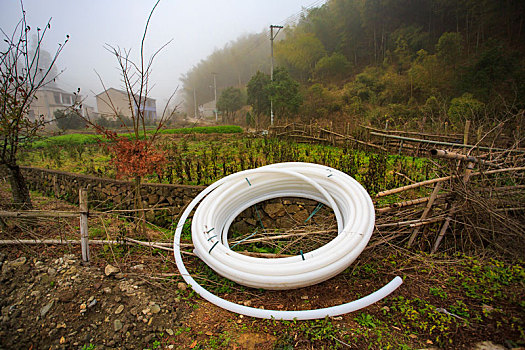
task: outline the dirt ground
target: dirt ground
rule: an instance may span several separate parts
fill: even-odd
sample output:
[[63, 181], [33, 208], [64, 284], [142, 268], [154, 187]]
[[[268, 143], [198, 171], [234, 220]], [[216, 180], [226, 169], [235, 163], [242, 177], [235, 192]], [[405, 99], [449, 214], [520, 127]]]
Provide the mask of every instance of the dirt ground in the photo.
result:
[[[328, 319], [313, 321], [288, 321], [262, 320], [241, 316], [221, 309], [203, 300], [184, 284], [178, 273], [171, 253], [134, 246], [92, 246], [90, 264], [82, 263], [79, 245], [38, 246], [26, 245], [0, 245], [0, 349], [333, 349], [510, 349], [524, 346], [525, 310], [524, 298], [525, 274], [522, 263], [503, 263], [490, 257], [448, 256], [431, 257], [388, 245], [366, 250], [352, 266], [339, 276], [317, 285], [290, 291], [262, 291], [243, 287], [219, 277], [195, 257], [186, 257], [190, 272], [208, 289], [226, 299], [246, 305], [277, 310], [298, 310], [331, 306], [357, 299], [376, 290], [398, 275], [404, 279], [404, 284], [389, 297], [361, 311]], [[67, 209], [68, 203], [34, 195], [35, 206], [47, 209]], [[53, 234], [47, 238], [59, 238], [65, 234], [48, 222], [42, 227], [38, 227], [40, 234]], [[14, 233], [3, 230], [3, 238], [29, 238], [31, 234], [22, 230]], [[0, 199], [7, 200], [8, 195], [4, 190]], [[74, 230], [74, 220], [67, 224]]]

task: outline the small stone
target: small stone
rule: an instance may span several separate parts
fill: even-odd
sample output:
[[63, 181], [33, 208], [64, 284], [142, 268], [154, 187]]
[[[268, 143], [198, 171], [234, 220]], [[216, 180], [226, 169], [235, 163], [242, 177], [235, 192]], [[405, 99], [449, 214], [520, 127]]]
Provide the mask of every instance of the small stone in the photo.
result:
[[117, 318], [114, 322], [114, 331], [116, 332], [120, 331], [123, 327], [123, 326], [122, 322], [118, 319]]
[[94, 300], [91, 300], [87, 306], [89, 308], [90, 308], [94, 307], [97, 303], [97, 299], [92, 299]]
[[493, 343], [494, 342], [488, 341], [482, 341], [484, 342], [479, 342], [475, 344], [474, 345], [472, 348], [474, 350], [505, 350], [505, 347], [501, 345]]
[[180, 282], [177, 284], [177, 288], [182, 291], [184, 291], [188, 288], [187, 287], [186, 283], [182, 282]]
[[94, 296], [90, 296], [90, 297], [87, 302], [89, 303], [93, 300], [94, 300], [95, 297]]
[[131, 267], [131, 270], [134, 270], [143, 271], [145, 266], [144, 264], [137, 264], [139, 265], [135, 265]]
[[25, 264], [27, 260], [26, 257], [21, 257], [9, 263], [10, 266], [16, 268], [21, 266]]
[[150, 307], [150, 311], [152, 314], [156, 314], [160, 312], [160, 310], [161, 310], [159, 305], [157, 304], [155, 304]]
[[243, 305], [248, 306], [250, 306], [252, 304], [251, 300], [247, 300], [243, 302]]
[[74, 298], [75, 294], [74, 295], [73, 291], [69, 290], [69, 291], [64, 292], [59, 295], [59, 299], [60, 301], [65, 303], [70, 301]]
[[264, 211], [273, 219], [285, 213], [284, 206], [280, 203], [269, 203], [264, 206]]
[[112, 291], [110, 287], [105, 287], [104, 289], [103, 287], [103, 292], [107, 294], [111, 293], [111, 291]]
[[309, 297], [306, 295], [300, 297], [302, 298], [300, 299], [304, 300], [308, 300]]
[[120, 279], [118, 280], [125, 278], [125, 275], [121, 272], [119, 272], [115, 274], [114, 277], [116, 279]]
[[124, 309], [124, 305], [120, 304], [122, 305], [119, 305], [115, 311], [115, 315], [116, 313], [117, 315], [121, 313], [122, 313], [122, 312]]
[[116, 267], [110, 264], [108, 264], [105, 268], [105, 275], [107, 276], [111, 276], [116, 274], [120, 271], [119, 268]]
[[48, 312], [49, 312], [52, 307], [54, 303], [54, 301], [51, 301], [40, 310], [40, 315], [41, 317], [45, 317]]
[[171, 329], [169, 328], [165, 330], [168, 335], [172, 336], [174, 335], [174, 331]]

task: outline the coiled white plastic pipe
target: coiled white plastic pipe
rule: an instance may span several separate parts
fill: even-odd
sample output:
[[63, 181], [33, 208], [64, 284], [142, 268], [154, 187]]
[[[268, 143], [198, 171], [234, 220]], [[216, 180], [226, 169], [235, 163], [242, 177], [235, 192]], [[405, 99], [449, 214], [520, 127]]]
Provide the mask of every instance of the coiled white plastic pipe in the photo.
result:
[[[207, 300], [228, 310], [249, 316], [262, 318], [291, 319], [312, 319], [343, 314], [365, 307], [385, 297], [398, 287], [402, 282], [401, 278], [397, 277], [384, 287], [364, 298], [345, 304], [323, 309], [299, 311], [283, 311], [258, 309], [231, 303], [212, 294], [200, 286], [189, 274], [183, 263], [180, 251], [180, 238], [184, 223], [192, 210], [201, 202], [194, 214], [192, 222], [192, 238], [196, 254], [217, 273], [240, 284], [251, 287], [269, 289], [287, 289], [298, 288], [319, 283], [336, 275], [345, 269], [353, 262], [366, 246], [372, 234], [375, 218], [374, 208], [369, 195], [359, 183], [349, 176], [335, 169], [315, 164], [305, 163], [279, 163], [236, 173], [221, 179], [207, 188], [196, 197], [185, 210], [179, 221], [174, 238], [174, 253], [177, 266], [184, 279], [200, 295]], [[229, 249], [227, 235], [229, 227], [235, 218], [244, 210], [252, 205], [265, 200], [280, 197], [302, 197], [316, 200], [332, 208], [338, 225], [338, 236], [326, 245], [307, 253], [292, 257], [273, 259], [263, 259], [242, 255]]]

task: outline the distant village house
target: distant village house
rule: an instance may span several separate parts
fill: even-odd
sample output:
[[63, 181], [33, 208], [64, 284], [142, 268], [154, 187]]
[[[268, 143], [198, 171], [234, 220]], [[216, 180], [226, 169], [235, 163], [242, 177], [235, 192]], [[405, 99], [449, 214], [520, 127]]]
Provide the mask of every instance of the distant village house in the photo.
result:
[[[124, 117], [131, 118], [131, 114], [130, 105], [127, 92], [113, 88], [109, 88], [96, 96], [97, 108], [100, 115], [109, 119], [112, 120], [116, 119], [116, 113]], [[144, 105], [140, 106], [144, 109], [144, 116], [147, 121], [153, 121], [157, 119], [156, 104], [156, 100], [152, 98], [147, 98]], [[138, 108], [134, 102], [134, 113], [137, 114]]]
[[[54, 115], [55, 111], [69, 108], [75, 104], [75, 102], [80, 102], [81, 96], [68, 92], [53, 85], [48, 85], [37, 90], [35, 97], [31, 103], [28, 113], [29, 120], [35, 120], [35, 118], [42, 116], [45, 121], [51, 121], [55, 119]], [[84, 105], [81, 109], [82, 115], [86, 117], [93, 114], [94, 112], [93, 108]]]

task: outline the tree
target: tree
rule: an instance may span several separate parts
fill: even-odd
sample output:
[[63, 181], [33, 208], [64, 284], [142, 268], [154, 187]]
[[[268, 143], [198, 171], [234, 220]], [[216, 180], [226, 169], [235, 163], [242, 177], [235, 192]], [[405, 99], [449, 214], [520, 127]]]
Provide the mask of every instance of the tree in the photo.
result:
[[[135, 187], [134, 206], [139, 213], [140, 217], [136, 218], [136, 228], [145, 232], [145, 214], [141, 194], [141, 184], [144, 176], [161, 172], [166, 160], [164, 152], [157, 147], [155, 141], [160, 129], [171, 115], [166, 113], [169, 104], [176, 91], [169, 98], [157, 127], [152, 133], [146, 132], [146, 127], [148, 120], [145, 115], [150, 86], [150, 76], [155, 56], [169, 43], [164, 45], [152, 54], [149, 60], [145, 63], [144, 52], [144, 46], [148, 27], [152, 16], [160, 1], [158, 0], [150, 12], [146, 23], [141, 42], [139, 59], [137, 63], [131, 59], [131, 50], [123, 49], [109, 45], [105, 48], [116, 58], [121, 74], [122, 79], [129, 103], [131, 128], [128, 136], [122, 136], [97, 124], [88, 121], [97, 131], [111, 142], [104, 144], [112, 155], [111, 164], [115, 167], [118, 177], [133, 179]], [[107, 93], [107, 98], [113, 110], [115, 117], [128, 127]], [[101, 78], [102, 87], [107, 91]]]
[[25, 11], [21, 2], [22, 17], [9, 37], [2, 29], [6, 47], [0, 53], [0, 155], [0, 165], [6, 169], [11, 187], [14, 204], [18, 207], [24, 209], [32, 208], [31, 198], [24, 178], [17, 163], [18, 151], [24, 146], [29, 144], [36, 138], [38, 133], [48, 122], [41, 116], [29, 119], [28, 112], [31, 104], [36, 98], [37, 91], [57, 77], [52, 74], [52, 69], [58, 57], [68, 40], [69, 36], [61, 43], [52, 58], [49, 66], [43, 67], [40, 63], [40, 59], [44, 37], [51, 26], [50, 19], [43, 29], [37, 27], [36, 34], [36, 41], [33, 48], [29, 48], [29, 36], [32, 28], [27, 24]]
[[285, 68], [278, 67], [274, 72], [273, 80], [268, 87], [270, 98], [272, 98], [275, 115], [281, 118], [290, 117], [296, 115], [302, 103], [302, 97], [299, 91], [299, 83], [293, 79]]
[[462, 45], [463, 39], [461, 33], [452, 33], [448, 32], [442, 34], [438, 41], [436, 45], [436, 50], [437, 54], [441, 61], [448, 65], [452, 65], [455, 70], [456, 64], [461, 57]]
[[351, 67], [350, 63], [345, 56], [340, 53], [335, 53], [330, 56], [326, 56], [322, 58], [316, 63], [314, 72], [317, 79], [334, 80], [338, 79], [340, 80], [344, 78], [349, 75]]
[[454, 125], [459, 129], [463, 126], [466, 120], [472, 120], [476, 122], [481, 120], [483, 118], [485, 109], [485, 104], [478, 100], [474, 98], [472, 94], [468, 93], [464, 93], [461, 97], [453, 98], [451, 101], [450, 106], [448, 111], [448, 115]]
[[267, 88], [270, 82], [270, 75], [258, 71], [250, 80], [247, 86], [247, 101], [252, 107], [257, 117], [270, 114], [270, 103], [269, 92]]
[[58, 128], [63, 130], [74, 129], [81, 129], [86, 127], [86, 123], [84, 119], [77, 110], [73, 109], [62, 109], [54, 111], [54, 115]]
[[282, 41], [277, 43], [275, 50], [277, 61], [289, 69], [294, 76], [301, 80], [306, 80], [311, 74], [318, 60], [326, 55], [326, 51], [321, 41], [312, 33], [295, 33]]
[[244, 105], [242, 97], [242, 93], [240, 89], [232, 87], [229, 87], [223, 90], [217, 102], [217, 109], [223, 113], [223, 115], [226, 115], [226, 121], [223, 116], [223, 122], [225, 122], [229, 119], [233, 119], [233, 114], [237, 111]]

